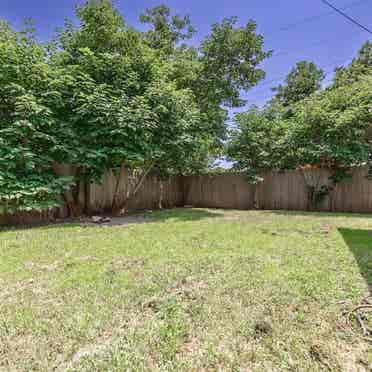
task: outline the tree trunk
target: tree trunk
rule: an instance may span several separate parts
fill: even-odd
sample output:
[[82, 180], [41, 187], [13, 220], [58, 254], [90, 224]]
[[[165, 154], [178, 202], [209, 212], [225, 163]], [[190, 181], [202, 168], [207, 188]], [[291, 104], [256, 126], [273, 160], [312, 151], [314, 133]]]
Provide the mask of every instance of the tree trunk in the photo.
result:
[[85, 206], [80, 201], [81, 190], [83, 185], [81, 179], [81, 177], [83, 169], [82, 167], [78, 167], [75, 175], [76, 183], [72, 190], [72, 195], [73, 199], [74, 207], [73, 206], [74, 213], [73, 217], [78, 217], [84, 214]]
[[118, 199], [119, 197], [120, 186], [121, 180], [125, 173], [125, 169], [126, 171], [124, 164], [122, 164], [120, 168], [119, 174], [117, 177], [116, 186], [115, 184], [115, 189], [114, 193], [111, 207], [112, 211], [116, 210], [119, 203]]
[[259, 189], [258, 191], [259, 185], [257, 183], [253, 185], [254, 189], [254, 209], [258, 210], [260, 209], [259, 196]]
[[316, 192], [319, 190], [320, 176], [316, 176], [316, 171], [312, 169], [308, 169], [310, 170], [302, 170], [302, 174], [307, 188], [307, 210], [311, 211], [315, 211], [316, 209]]
[[56, 175], [62, 177], [66, 176], [70, 176], [74, 177], [75, 181], [75, 185], [69, 191], [65, 192], [62, 196], [68, 209], [68, 213], [69, 217], [77, 217], [81, 216], [84, 212], [86, 206], [81, 204], [79, 195], [80, 193], [80, 176], [83, 169], [82, 167], [77, 167], [65, 164], [53, 163], [53, 169]]
[[161, 209], [163, 208], [163, 203], [164, 191], [164, 187], [163, 182], [164, 181], [160, 180], [159, 186], [160, 190], [159, 201], [158, 208]]
[[137, 194], [150, 171], [151, 171], [153, 164], [152, 164], [143, 170], [143, 171], [134, 181], [133, 186], [131, 181], [128, 182], [125, 199], [121, 202], [119, 202], [117, 196], [113, 202], [112, 209], [112, 214], [116, 216], [120, 216], [126, 213], [129, 201], [133, 199]]
[[63, 198], [67, 207], [68, 211], [68, 217], [75, 218], [80, 216], [81, 215], [81, 211], [76, 204], [74, 200], [69, 193], [68, 191], [67, 193], [63, 195]]
[[85, 181], [84, 184], [84, 213], [89, 216], [91, 212], [90, 209], [90, 181]]

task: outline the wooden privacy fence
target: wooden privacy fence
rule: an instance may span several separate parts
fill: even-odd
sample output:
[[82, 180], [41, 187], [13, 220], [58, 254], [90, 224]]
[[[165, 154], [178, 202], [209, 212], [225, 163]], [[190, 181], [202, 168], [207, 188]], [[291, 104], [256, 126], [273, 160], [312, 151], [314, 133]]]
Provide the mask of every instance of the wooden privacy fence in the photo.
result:
[[[181, 207], [187, 205], [197, 207], [234, 209], [293, 210], [301, 211], [314, 210], [323, 211], [372, 213], [372, 182], [367, 178], [368, 172], [368, 167], [359, 167], [351, 170], [352, 177], [341, 182], [315, 206], [309, 203], [309, 184], [317, 187], [330, 186], [330, 173], [327, 169], [298, 170], [279, 172], [268, 172], [263, 175], [263, 181], [255, 185], [250, 184], [244, 175], [239, 174], [205, 175], [201, 176], [175, 177], [165, 181], [152, 176], [147, 177], [139, 191], [134, 198], [129, 201], [128, 209], [132, 211], [137, 210]], [[84, 187], [80, 187], [79, 198], [82, 203], [88, 204], [90, 213], [101, 213], [110, 210], [117, 182], [117, 176], [110, 171], [104, 175], [101, 184], [94, 184], [89, 187], [89, 194], [86, 196]], [[0, 224], [8, 223], [12, 224], [37, 222], [56, 217], [63, 218], [68, 216], [68, 207], [64, 207], [43, 213], [26, 213], [10, 216], [0, 216]], [[126, 174], [120, 181], [119, 188], [119, 197], [125, 198], [125, 193], [129, 181]], [[58, 173], [62, 175], [73, 174], [71, 168], [65, 166], [59, 169]]]
[[[127, 206], [129, 210], [138, 210], [151, 209], [170, 208], [183, 206], [183, 194], [182, 177], [173, 177], [167, 180], [162, 180], [156, 177], [148, 176], [143, 183], [137, 194], [130, 200]], [[91, 185], [89, 193], [89, 208], [91, 212], [100, 212], [110, 210], [114, 195], [117, 181], [117, 177], [111, 172], [107, 172], [104, 176], [101, 184], [97, 184]], [[125, 199], [125, 193], [129, 182], [127, 173], [120, 182], [119, 187], [119, 203]]]
[[244, 176], [236, 174], [222, 174], [224, 175], [208, 176], [210, 175], [185, 177], [183, 181], [184, 183], [184, 197], [185, 205], [189, 205], [197, 207], [235, 209], [253, 209], [254, 207], [255, 187], [247, 182]]
[[372, 182], [367, 178], [368, 172], [368, 167], [359, 167], [351, 170], [351, 178], [346, 179], [336, 185], [334, 189], [322, 198], [316, 206], [309, 204], [309, 185], [319, 189], [323, 186], [331, 186], [330, 178], [331, 174], [327, 169], [298, 170], [279, 172], [268, 172], [262, 175], [264, 180], [256, 185], [249, 184], [244, 175], [230, 174], [211, 176], [193, 176], [184, 178], [184, 198], [185, 204], [200, 207], [243, 209], [284, 210], [291, 210], [304, 211], [311, 210], [341, 212], [358, 212], [363, 213], [372, 212]]
[[[167, 180], [162, 180], [153, 176], [147, 176], [141, 187], [134, 197], [130, 199], [127, 206], [128, 210], [133, 210], [165, 208], [171, 208], [183, 205], [183, 190], [181, 177], [172, 177]], [[111, 210], [115, 194], [117, 190], [117, 201], [120, 203], [125, 200], [127, 191], [130, 186], [129, 172], [126, 171], [118, 173], [107, 171], [102, 178], [101, 183], [90, 184], [88, 189], [82, 183], [79, 188], [79, 203], [85, 206], [90, 213], [100, 213]], [[74, 167], [67, 165], [57, 165], [55, 168], [56, 173], [61, 176], [75, 175], [75, 171]], [[65, 198], [71, 200], [72, 196], [71, 193], [66, 193]], [[63, 215], [67, 214], [67, 207], [65, 206], [61, 214]]]
[[[156, 177], [147, 176], [137, 194], [129, 200], [127, 207], [129, 211], [153, 209], [181, 207], [184, 205], [183, 196], [183, 188], [182, 177], [173, 177], [166, 180], [162, 180]], [[87, 190], [82, 183], [79, 187], [78, 197], [79, 203], [91, 214], [109, 213], [111, 209], [118, 178], [112, 171], [108, 171], [103, 177], [101, 183], [91, 184]], [[5, 216], [0, 214], [0, 225], [13, 225], [39, 223], [54, 219], [61, 219], [69, 217], [69, 208], [66, 203], [62, 207], [43, 212], [28, 212]], [[124, 200], [129, 183], [128, 172], [120, 177], [119, 190], [119, 195], [118, 199], [119, 203]], [[57, 165], [55, 171], [61, 176], [67, 176], [74, 175], [75, 171], [73, 167], [66, 165]], [[72, 191], [64, 194], [64, 199], [73, 203]]]

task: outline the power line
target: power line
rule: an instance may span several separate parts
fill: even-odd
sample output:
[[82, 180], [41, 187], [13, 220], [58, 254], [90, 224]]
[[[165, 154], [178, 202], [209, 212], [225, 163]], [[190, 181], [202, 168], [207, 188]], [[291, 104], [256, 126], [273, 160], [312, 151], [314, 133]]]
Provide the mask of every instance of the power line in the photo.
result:
[[[275, 50], [273, 54], [270, 58], [272, 59], [273, 58], [281, 57], [289, 55], [295, 54], [299, 51], [297, 50], [291, 50], [289, 51], [285, 51], [275, 52]], [[331, 43], [331, 41], [323, 39], [315, 42], [313, 42], [310, 44], [308, 44], [308, 47], [312, 47], [311, 48], [323, 45], [326, 45]], [[358, 31], [358, 34], [363, 33], [360, 31]], [[302, 50], [305, 51], [305, 49]]]
[[[349, 4], [339, 9], [335, 7], [326, 0], [320, 0], [329, 6], [336, 11], [344, 16], [352, 22], [356, 24], [364, 30], [372, 34], [372, 31], [360, 24], [355, 20], [350, 17], [342, 11], [348, 9], [366, 2], [366, 0], [359, 0]], [[283, 26], [276, 31], [286, 31], [298, 26], [304, 23], [310, 22], [326, 16], [332, 15], [333, 11], [317, 15], [304, 18], [302, 21], [284, 26]], [[256, 102], [266, 100], [273, 96], [274, 92], [270, 92], [267, 94], [257, 97], [256, 93], [264, 92], [268, 89], [266, 88], [258, 90], [254, 94], [256, 100], [253, 101], [253, 105]], [[259, 85], [261, 87], [268, 85], [282, 82], [287, 75], [281, 75], [280, 78], [278, 76], [272, 80], [266, 81]], [[330, 74], [334, 74], [335, 68], [334, 64], [335, 64], [341, 61], [339, 60], [333, 62], [333, 66], [331, 70], [325, 72], [325, 79], [323, 80], [323, 84], [328, 81], [329, 81], [334, 77]], [[286, 52], [282, 52], [274, 53], [273, 57], [283, 56], [296, 53], [291, 51]], [[327, 44], [327, 40], [323, 40], [312, 44], [312, 46], [315, 46], [323, 44]], [[342, 64], [344, 64], [350, 61], [350, 57], [346, 60], [344, 60]], [[249, 98], [247, 102], [252, 102]]]
[[347, 19], [354, 24], [361, 28], [367, 32], [372, 35], [372, 31], [344, 12], [340, 9], [336, 7], [330, 3], [326, 0], [321, 0], [323, 3], [330, 7], [335, 11]]
[[[293, 27], [303, 23], [317, 19], [325, 16], [328, 15], [334, 14], [333, 10], [330, 12], [324, 13], [320, 15], [306, 18], [301, 22], [299, 23], [295, 23], [291, 25], [285, 26], [279, 29], [278, 31], [284, 31], [288, 30]], [[296, 54], [299, 50], [282, 51], [276, 52], [274, 48], [273, 53], [270, 58], [273, 59], [273, 58], [284, 57], [284, 56]], [[309, 44], [310, 47], [315, 47], [323, 45], [327, 45], [331, 42], [328, 40], [323, 39], [323, 40], [313, 42], [313, 43]], [[361, 0], [351, 3], [341, 9], [348, 9], [366, 2], [368, 0]], [[363, 31], [359, 31], [359, 34], [360, 33], [365, 30], [361, 30]], [[305, 51], [305, 49], [302, 50]]]
[[[306, 17], [299, 21], [291, 24], [284, 25], [280, 27], [276, 30], [275, 31], [271, 31], [265, 36], [270, 36], [277, 33], [278, 32], [291, 30], [292, 29], [303, 24], [315, 21], [319, 19], [333, 14], [332, 10], [331, 12], [325, 12], [317, 15]], [[357, 0], [341, 8], [343, 10], [349, 9], [359, 5], [366, 2], [368, 0]]]

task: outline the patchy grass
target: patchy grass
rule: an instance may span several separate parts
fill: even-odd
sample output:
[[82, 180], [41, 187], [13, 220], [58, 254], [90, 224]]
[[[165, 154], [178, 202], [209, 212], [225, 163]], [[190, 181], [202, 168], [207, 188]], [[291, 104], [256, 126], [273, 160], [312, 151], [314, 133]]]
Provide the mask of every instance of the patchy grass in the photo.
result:
[[169, 370], [320, 371], [369, 371], [372, 355], [367, 343], [358, 336], [356, 323], [353, 331], [346, 323], [344, 313], [360, 302], [372, 281], [372, 221], [371, 216], [241, 211], [218, 211], [195, 209], [186, 209], [152, 213], [147, 224], [105, 228], [68, 225], [19, 230], [0, 230], [0, 370], [38, 371]]

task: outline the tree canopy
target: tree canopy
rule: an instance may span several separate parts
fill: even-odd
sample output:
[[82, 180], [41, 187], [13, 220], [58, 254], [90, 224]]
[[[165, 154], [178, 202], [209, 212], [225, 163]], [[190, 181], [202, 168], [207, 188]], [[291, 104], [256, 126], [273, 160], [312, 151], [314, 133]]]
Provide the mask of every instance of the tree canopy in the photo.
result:
[[58, 134], [58, 121], [56, 115], [51, 109], [51, 104], [55, 99], [55, 92], [49, 89], [50, 82], [53, 78], [53, 72], [46, 61], [45, 50], [34, 42], [32, 35], [24, 33], [16, 33], [5, 23], [1, 21], [0, 26], [0, 204], [5, 211], [11, 212], [19, 210], [24, 211], [34, 209], [38, 210], [53, 207], [59, 203], [61, 193], [69, 187], [72, 179], [56, 177], [53, 171], [53, 161], [59, 161], [58, 153], [54, 151], [61, 143]]
[[[341, 169], [368, 163], [370, 158], [372, 147], [369, 134], [371, 129], [372, 119], [372, 74], [369, 55], [370, 51], [370, 42], [362, 47], [358, 57], [347, 67], [337, 70], [334, 81], [327, 89], [320, 90], [320, 79], [324, 74], [314, 66], [310, 68], [314, 73], [310, 90], [290, 89], [290, 93], [283, 101], [283, 95], [279, 95], [279, 100], [274, 100], [262, 109], [253, 108], [246, 112], [236, 116], [236, 126], [231, 132], [227, 150], [231, 160], [235, 161], [235, 168], [239, 169], [251, 174], [257, 175], [259, 171], [267, 169], [291, 169], [304, 166], [325, 167], [329, 168], [336, 172]], [[296, 67], [286, 80], [287, 84], [280, 93], [286, 93], [291, 81], [296, 81], [296, 71], [302, 70]], [[310, 64], [301, 64], [301, 66], [310, 66]], [[302, 78], [297, 85], [301, 86]], [[287, 114], [290, 107], [290, 115]]]
[[152, 29], [144, 33], [144, 38], [150, 47], [163, 52], [168, 55], [173, 53], [179, 42], [192, 38], [196, 31], [192, 25], [189, 16], [171, 15], [171, 9], [163, 4], [154, 8], [146, 9], [145, 13], [140, 16], [140, 21], [145, 24], [151, 25]]
[[[119, 173], [125, 168], [134, 175], [133, 187], [128, 199], [136, 193], [146, 175], [152, 172], [162, 176], [189, 174], [202, 171], [225, 150], [237, 169], [245, 171], [256, 181], [260, 170], [297, 168], [303, 166], [324, 166], [337, 170], [369, 162], [371, 153], [372, 93], [372, 42], [366, 42], [350, 65], [337, 69], [333, 83], [325, 88], [321, 88], [325, 73], [312, 62], [302, 60], [291, 70], [283, 84], [275, 88], [276, 96], [263, 108], [254, 107], [236, 116], [233, 130], [226, 127], [228, 108], [241, 107], [245, 104], [241, 93], [250, 89], [266, 76], [260, 64], [272, 54], [264, 49], [264, 36], [259, 35], [254, 20], [240, 26], [236, 17], [227, 18], [211, 26], [209, 34], [199, 43], [190, 41], [196, 32], [189, 17], [175, 14], [165, 4], [145, 11], [139, 19], [145, 24], [146, 31], [133, 29], [109, 0], [90, 0], [76, 9], [77, 24], [67, 21], [56, 38], [46, 45], [39, 44], [31, 27], [16, 32], [5, 22], [0, 22], [0, 208], [10, 212], [48, 208], [58, 205], [66, 189], [77, 190], [82, 181], [85, 185], [99, 180], [109, 168]], [[73, 177], [59, 177], [55, 170], [59, 164], [68, 164], [75, 169]], [[112, 209], [121, 211], [125, 206], [117, 204], [115, 194]]]
[[372, 42], [367, 41], [358, 52], [358, 57], [354, 58], [350, 65], [345, 67], [341, 67], [336, 70], [336, 74], [334, 84], [335, 87], [351, 84], [357, 81], [362, 78], [366, 75], [372, 74]]
[[[80, 181], [89, 182], [100, 179], [105, 171], [125, 167], [137, 172], [140, 180], [151, 171], [164, 175], [183, 174], [205, 168], [214, 156], [218, 154], [225, 136], [227, 112], [225, 106], [241, 106], [240, 92], [257, 84], [265, 75], [258, 65], [271, 54], [264, 51], [263, 37], [256, 33], [256, 25], [251, 21], [244, 27], [238, 27], [236, 19], [227, 19], [213, 26], [208, 37], [197, 46], [187, 46], [184, 42], [196, 32], [188, 16], [173, 15], [169, 8], [162, 6], [146, 10], [140, 20], [151, 26], [145, 33], [129, 26], [110, 0], [91, 0], [76, 9], [78, 24], [67, 22], [59, 32], [57, 38], [47, 46], [40, 45], [32, 35], [14, 31], [4, 22], [0, 30], [0, 119], [1, 143], [0, 178], [1, 186], [0, 203], [8, 205], [8, 200], [17, 200], [13, 210], [48, 207], [57, 203], [62, 192], [72, 183], [76, 187]], [[72, 164], [76, 170], [74, 180], [58, 177], [54, 172], [55, 164]]]
[[320, 69], [312, 62], [302, 61], [297, 63], [295, 67], [289, 73], [285, 80], [285, 84], [272, 89], [276, 92], [274, 99], [284, 106], [289, 106], [304, 99], [317, 91], [321, 88], [321, 84], [325, 77], [324, 71]]

